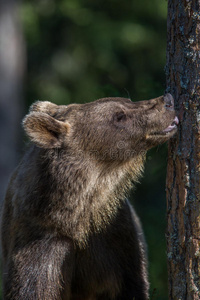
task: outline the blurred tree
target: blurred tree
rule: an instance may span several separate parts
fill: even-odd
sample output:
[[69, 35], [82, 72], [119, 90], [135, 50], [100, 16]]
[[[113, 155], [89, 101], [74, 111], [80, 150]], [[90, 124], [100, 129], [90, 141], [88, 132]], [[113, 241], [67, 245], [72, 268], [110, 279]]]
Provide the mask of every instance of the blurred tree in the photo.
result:
[[24, 43], [22, 35], [21, 28], [19, 21], [18, 6], [18, 1], [10, 0], [0, 0], [0, 141], [1, 139], [0, 154], [0, 202], [2, 202], [7, 182], [11, 172], [18, 162], [17, 155], [19, 148], [20, 125], [23, 107], [22, 85], [23, 83], [24, 66], [25, 58]]
[[169, 299], [177, 300], [182, 299], [195, 300], [200, 299], [200, 104], [199, 100], [200, 96], [200, 66], [199, 62], [200, 56], [200, 1], [191, 1], [169, 0], [167, 63], [167, 76], [168, 90], [175, 96], [177, 109], [180, 113], [180, 123], [178, 135], [170, 142], [167, 181], [168, 217], [167, 245], [168, 249], [169, 289]]

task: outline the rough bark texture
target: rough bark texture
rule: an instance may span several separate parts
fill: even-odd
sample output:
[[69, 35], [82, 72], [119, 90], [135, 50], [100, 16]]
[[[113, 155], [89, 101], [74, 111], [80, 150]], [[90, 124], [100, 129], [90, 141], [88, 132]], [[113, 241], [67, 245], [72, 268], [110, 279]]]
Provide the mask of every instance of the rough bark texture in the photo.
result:
[[16, 165], [18, 156], [17, 150], [19, 145], [20, 138], [19, 137], [20, 132], [19, 131], [23, 108], [22, 93], [22, 85], [24, 70], [24, 60], [25, 56], [24, 45], [20, 24], [19, 25], [18, 1], [12, 0], [0, 0], [0, 142], [0, 206], [4, 197], [5, 189], [11, 172]]
[[200, 99], [200, 0], [168, 0], [168, 22], [167, 65], [166, 69], [167, 75], [167, 91], [172, 93], [176, 101], [176, 106], [180, 120], [179, 130], [176, 136], [169, 144], [169, 154], [167, 184], [167, 203], [168, 207], [167, 216], [168, 220], [167, 237], [169, 281], [169, 299], [177, 300], [190, 299], [200, 299]]

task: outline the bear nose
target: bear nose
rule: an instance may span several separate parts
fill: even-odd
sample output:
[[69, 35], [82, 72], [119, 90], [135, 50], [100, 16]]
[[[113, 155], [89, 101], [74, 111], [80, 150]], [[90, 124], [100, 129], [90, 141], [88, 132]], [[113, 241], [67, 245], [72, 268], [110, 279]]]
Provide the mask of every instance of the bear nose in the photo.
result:
[[167, 93], [164, 97], [165, 107], [168, 108], [174, 108], [174, 100], [173, 96], [169, 93]]

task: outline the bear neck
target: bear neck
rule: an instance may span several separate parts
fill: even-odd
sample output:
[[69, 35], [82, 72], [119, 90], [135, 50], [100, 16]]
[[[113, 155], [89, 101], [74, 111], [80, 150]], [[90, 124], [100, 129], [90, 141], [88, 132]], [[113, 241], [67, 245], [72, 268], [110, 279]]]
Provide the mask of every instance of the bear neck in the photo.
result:
[[51, 225], [58, 227], [59, 232], [72, 238], [74, 242], [80, 245], [85, 245], [90, 234], [98, 233], [106, 229], [116, 215], [118, 211], [124, 203], [127, 195], [133, 185], [138, 179], [142, 172], [144, 163], [144, 155], [137, 156], [126, 162], [99, 163], [84, 154], [84, 158], [80, 156], [76, 157], [74, 154], [62, 152], [62, 154], [57, 150], [51, 150], [48, 153], [44, 169], [49, 179], [49, 194], [51, 205], [53, 209], [49, 213], [49, 219], [56, 223]]

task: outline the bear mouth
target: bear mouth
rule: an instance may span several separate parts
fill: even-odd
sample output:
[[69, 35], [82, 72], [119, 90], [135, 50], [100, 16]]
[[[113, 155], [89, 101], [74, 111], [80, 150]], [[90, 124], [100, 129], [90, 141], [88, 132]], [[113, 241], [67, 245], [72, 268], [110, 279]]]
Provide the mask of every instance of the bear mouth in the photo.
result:
[[177, 129], [178, 123], [179, 125], [179, 120], [177, 116], [176, 115], [173, 121], [167, 128], [162, 131], [162, 133], [166, 134], [171, 132]]
[[147, 136], [150, 137], [154, 138], [157, 137], [155, 138], [161, 137], [159, 138], [167, 137], [169, 138], [171, 136], [176, 132], [178, 124], [179, 124], [179, 120], [177, 116], [176, 116], [173, 121], [168, 127], [161, 131], [152, 133], [149, 135]]

